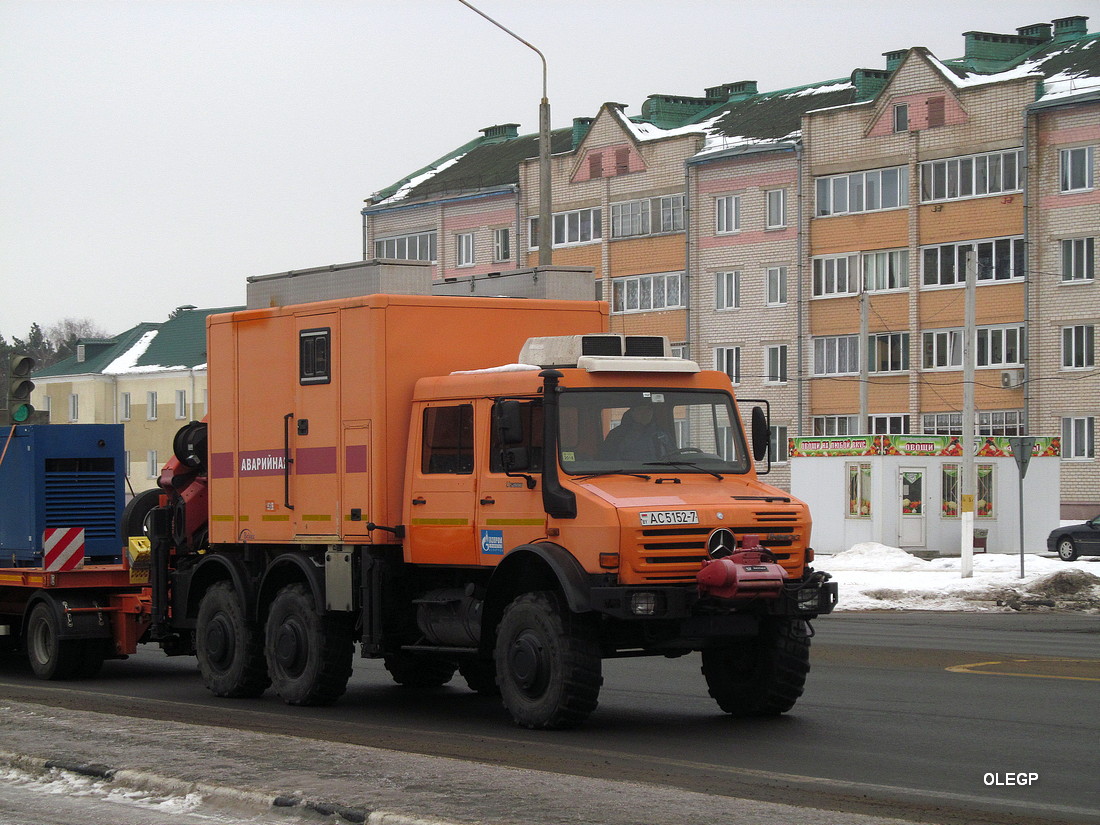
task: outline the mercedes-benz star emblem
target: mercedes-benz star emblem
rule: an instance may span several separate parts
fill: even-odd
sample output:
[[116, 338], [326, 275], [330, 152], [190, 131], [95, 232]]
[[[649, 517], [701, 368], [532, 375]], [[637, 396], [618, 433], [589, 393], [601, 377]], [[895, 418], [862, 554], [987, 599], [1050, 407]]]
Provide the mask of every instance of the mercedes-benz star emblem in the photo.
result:
[[707, 550], [710, 557], [714, 559], [718, 559], [731, 555], [736, 549], [736, 538], [731, 530], [724, 528], [720, 528], [713, 531], [709, 536], [707, 542]]

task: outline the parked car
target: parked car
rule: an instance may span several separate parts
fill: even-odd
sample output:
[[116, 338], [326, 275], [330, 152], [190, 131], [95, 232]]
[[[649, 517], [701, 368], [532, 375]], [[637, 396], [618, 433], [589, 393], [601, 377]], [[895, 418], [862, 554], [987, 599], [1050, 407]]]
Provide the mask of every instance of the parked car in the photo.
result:
[[1100, 515], [1089, 521], [1079, 524], [1065, 526], [1057, 528], [1050, 533], [1047, 540], [1048, 551], [1057, 553], [1060, 558], [1065, 561], [1074, 561], [1080, 556], [1100, 555]]

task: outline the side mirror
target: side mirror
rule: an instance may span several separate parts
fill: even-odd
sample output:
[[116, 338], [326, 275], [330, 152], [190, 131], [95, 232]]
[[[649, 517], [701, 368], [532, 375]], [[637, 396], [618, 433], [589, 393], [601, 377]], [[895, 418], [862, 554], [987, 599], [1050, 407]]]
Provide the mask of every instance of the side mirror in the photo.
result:
[[510, 473], [526, 471], [530, 468], [530, 450], [526, 447], [507, 447], [502, 449], [502, 462], [506, 473]]
[[499, 436], [501, 445], [515, 445], [524, 443], [524, 436], [520, 402], [516, 400], [506, 399], [498, 402], [495, 407], [495, 422]]
[[757, 462], [762, 461], [768, 454], [770, 439], [770, 430], [768, 418], [761, 407], [753, 407], [751, 418], [752, 422], [751, 433], [753, 456]]

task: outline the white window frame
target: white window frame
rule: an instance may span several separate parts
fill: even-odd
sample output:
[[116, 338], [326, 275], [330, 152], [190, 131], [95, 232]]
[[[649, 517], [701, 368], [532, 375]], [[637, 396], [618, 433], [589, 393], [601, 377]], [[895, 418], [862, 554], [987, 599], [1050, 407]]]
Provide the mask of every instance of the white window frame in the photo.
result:
[[788, 380], [788, 346], [783, 344], [765, 346], [765, 384], [786, 384]]
[[909, 286], [909, 249], [897, 249], [868, 252], [862, 253], [861, 262], [865, 290], [869, 292], [882, 292], [906, 290]]
[[188, 418], [187, 401], [187, 394], [185, 389], [177, 389], [175, 392], [175, 419], [182, 420]]
[[153, 421], [157, 420], [158, 416], [158, 399], [156, 391], [148, 391], [146, 394], [146, 406], [147, 410], [146, 420]]
[[493, 230], [493, 262], [506, 262], [511, 260], [511, 241], [510, 228], [498, 228]]
[[69, 395], [68, 411], [70, 422], [78, 422], [80, 413], [79, 394], [77, 393], [73, 393]]
[[813, 436], [839, 436], [860, 434], [859, 415], [822, 415], [812, 417]]
[[1095, 365], [1095, 326], [1091, 324], [1082, 324], [1062, 327], [1061, 342], [1061, 370], [1073, 370], [1092, 369]]
[[767, 281], [766, 306], [786, 306], [788, 298], [787, 266], [767, 267]]
[[818, 298], [825, 298], [857, 294], [859, 281], [859, 253], [848, 253], [840, 255], [821, 256], [813, 258], [813, 297]]
[[147, 478], [158, 478], [160, 474], [160, 465], [158, 459], [158, 454], [156, 450], [149, 450], [147, 453]]
[[905, 413], [899, 414], [872, 414], [868, 416], [867, 434], [879, 435], [896, 434], [902, 435], [910, 433], [909, 415]]
[[474, 232], [457, 233], [455, 237], [456, 243], [455, 252], [456, 267], [460, 268], [473, 266], [475, 262], [474, 245]]
[[1095, 188], [1094, 170], [1094, 146], [1084, 146], [1059, 150], [1059, 192], [1066, 193], [1090, 191]]
[[909, 187], [908, 166], [896, 166], [817, 178], [815, 184], [816, 197], [815, 217], [822, 217], [896, 209], [908, 206]]
[[611, 310], [612, 314], [625, 314], [658, 311], [684, 308], [683, 273], [678, 272], [612, 278], [612, 293]]
[[950, 329], [927, 330], [922, 332], [922, 370], [935, 371], [957, 370], [962, 368], [963, 328], [948, 328]]
[[734, 234], [741, 231], [741, 195], [727, 195], [715, 199], [715, 235]]
[[895, 133], [906, 133], [910, 130], [909, 107], [908, 103], [894, 104], [892, 111], [892, 131]]
[[766, 202], [766, 218], [765, 229], [771, 229], [787, 228], [787, 189], [778, 189], [766, 190], [765, 194]]
[[813, 338], [813, 376], [857, 375], [860, 371], [859, 350], [859, 335], [840, 335], [838, 336], [822, 336]]
[[725, 311], [741, 308], [741, 294], [742, 272], [736, 271], [729, 271], [717, 272], [715, 276], [715, 306], [717, 311]]
[[420, 260], [433, 262], [437, 261], [437, 231], [431, 231], [379, 238], [375, 240], [375, 257], [383, 259], [412, 260]]
[[741, 384], [742, 350], [741, 346], [724, 346], [714, 348], [714, 364], [717, 371], [723, 372], [729, 376], [732, 384], [737, 385]]
[[121, 392], [119, 397], [120, 417], [120, 421], [129, 421], [131, 418], [131, 392]]
[[662, 196], [653, 200], [653, 206], [656, 211], [653, 224], [659, 227], [658, 232], [665, 233], [682, 232], [684, 228], [684, 194], [679, 194]]
[[920, 163], [921, 203], [931, 203], [1022, 192], [1022, 149], [976, 154]]
[[600, 207], [553, 213], [552, 240], [552, 247], [560, 247], [579, 246], [598, 242], [602, 240], [602, 215]]
[[1023, 325], [994, 325], [977, 327], [975, 331], [975, 365], [982, 368], [989, 367], [1019, 367], [1023, 365], [1025, 356], [1025, 334]]
[[775, 465], [784, 465], [789, 463], [789, 452], [788, 429], [787, 425], [771, 425], [769, 428], [769, 445], [768, 456], [770, 464]]
[[1092, 236], [1087, 238], [1065, 239], [1060, 241], [1061, 255], [1062, 283], [1090, 282], [1095, 279], [1095, 240]]
[[[868, 372], [876, 374], [906, 372], [910, 370], [910, 332], [885, 332], [883, 333], [873, 333], [868, 336]], [[887, 364], [887, 368], [881, 368], [883, 363]]]
[[[921, 285], [922, 289], [955, 288], [965, 286], [965, 261], [969, 258], [974, 261], [978, 284], [985, 282], [992, 283], [1015, 282], [1023, 279], [1026, 262], [1023, 236], [1004, 236], [1000, 237], [953, 243], [921, 246]], [[1007, 243], [1008, 272], [994, 266], [999, 259], [998, 254], [1002, 252]]]
[[1063, 461], [1087, 461], [1095, 458], [1095, 418], [1091, 416], [1071, 416], [1062, 418], [1062, 435], [1061, 442]]
[[612, 224], [612, 238], [620, 238], [650, 235], [650, 209], [648, 200], [635, 200], [611, 204]]

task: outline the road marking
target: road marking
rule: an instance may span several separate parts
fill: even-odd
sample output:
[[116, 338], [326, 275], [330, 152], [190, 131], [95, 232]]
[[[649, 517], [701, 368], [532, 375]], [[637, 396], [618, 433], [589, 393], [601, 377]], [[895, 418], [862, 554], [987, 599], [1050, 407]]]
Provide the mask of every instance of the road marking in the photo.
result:
[[[964, 664], [945, 668], [950, 672], [984, 675], [1007, 676], [1100, 682], [1100, 660], [1059, 658], [1045, 658], [1041, 659], [1015, 659]], [[1024, 672], [1029, 669], [1063, 669], [1071, 673]], [[1096, 676], [1071, 675], [1074, 671], [1097, 672]], [[1017, 670], [988, 670], [983, 668], [1001, 668], [1003, 667], [1021, 668]], [[1083, 668], [1073, 667], [1082, 664]]]

